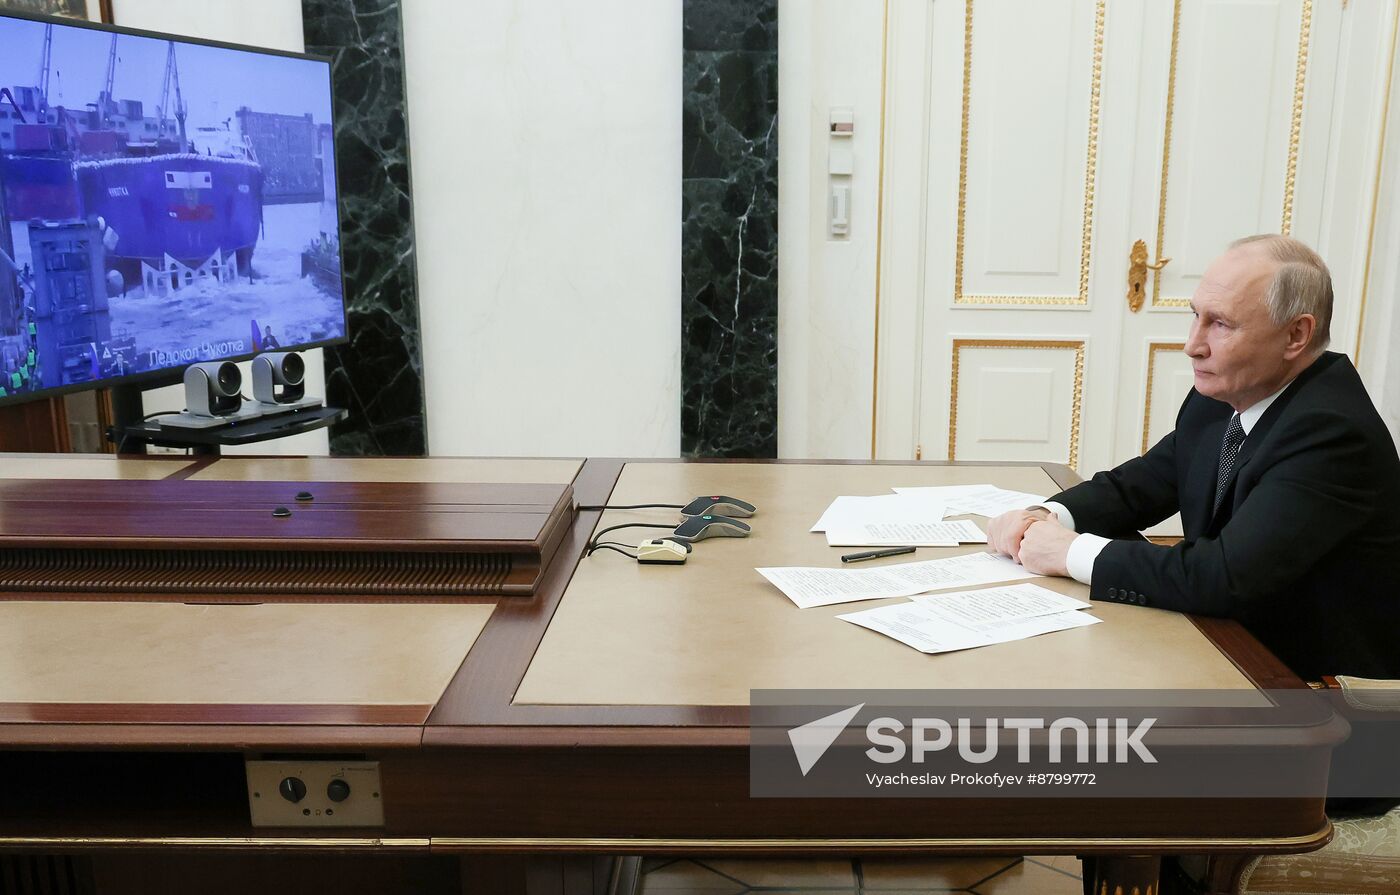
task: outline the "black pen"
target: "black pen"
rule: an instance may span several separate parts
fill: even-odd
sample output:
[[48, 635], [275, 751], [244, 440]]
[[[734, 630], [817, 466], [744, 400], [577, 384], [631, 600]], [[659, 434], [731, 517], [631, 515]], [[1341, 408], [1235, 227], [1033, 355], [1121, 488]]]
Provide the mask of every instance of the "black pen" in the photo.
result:
[[916, 547], [906, 546], [843, 555], [840, 560], [844, 563], [855, 562], [870, 559], [901, 555], [915, 552]]

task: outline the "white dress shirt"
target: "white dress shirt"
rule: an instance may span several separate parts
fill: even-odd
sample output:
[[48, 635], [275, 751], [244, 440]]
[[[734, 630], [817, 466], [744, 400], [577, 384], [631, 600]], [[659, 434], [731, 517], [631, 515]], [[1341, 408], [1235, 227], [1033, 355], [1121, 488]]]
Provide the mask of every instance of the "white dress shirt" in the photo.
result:
[[[1110, 539], [1090, 533], [1081, 533], [1071, 542], [1066, 559], [1067, 570], [1073, 578], [1087, 585], [1091, 583], [1094, 561]], [[1277, 391], [1237, 414], [1246, 438], [1268, 408], [1290, 384], [1291, 380]], [[1076, 531], [1074, 518], [1068, 508], [1054, 501], [1048, 501], [1041, 505], [1054, 514], [1062, 525], [1072, 531]]]

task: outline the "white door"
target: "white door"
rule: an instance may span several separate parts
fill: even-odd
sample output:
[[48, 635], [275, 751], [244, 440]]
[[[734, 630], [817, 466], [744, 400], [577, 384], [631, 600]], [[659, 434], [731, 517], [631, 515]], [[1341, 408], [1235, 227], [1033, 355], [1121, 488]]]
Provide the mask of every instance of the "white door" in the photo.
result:
[[[1360, 308], [1355, 295], [1365, 266], [1395, 5], [1311, 0], [891, 0], [889, 9], [875, 453], [884, 458], [1057, 461], [1089, 474], [1137, 454], [1169, 430], [1192, 380], [1182, 346], [1191, 316], [1186, 304], [1205, 266], [1234, 238], [1260, 232], [1289, 232], [1318, 247], [1333, 269], [1339, 296], [1333, 347], [1350, 351]], [[1146, 266], [1139, 288], [1129, 282], [1133, 245]]]

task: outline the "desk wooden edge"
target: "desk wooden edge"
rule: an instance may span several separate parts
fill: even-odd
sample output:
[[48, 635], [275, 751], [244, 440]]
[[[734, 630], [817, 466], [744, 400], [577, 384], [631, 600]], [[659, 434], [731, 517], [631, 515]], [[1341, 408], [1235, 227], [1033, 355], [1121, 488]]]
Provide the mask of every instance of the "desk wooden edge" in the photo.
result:
[[[576, 558], [555, 564], [532, 599], [500, 603], [427, 721], [423, 742], [438, 745], [481, 745], [488, 736], [497, 745], [530, 746], [546, 740], [617, 744], [654, 745], [688, 744], [725, 745], [747, 737], [748, 706], [516, 705], [514, 696], [579, 563], [577, 558], [597, 522], [598, 513], [580, 513], [558, 556]], [[1257, 688], [1300, 688], [1306, 686], [1235, 621], [1191, 618], [1198, 628]], [[587, 459], [574, 482], [575, 494], [582, 505], [605, 504], [627, 464], [669, 462], [673, 459]], [[1077, 474], [1064, 464], [1036, 463], [922, 461], [925, 466], [1020, 466], [1041, 468], [1062, 490], [1079, 482]], [[911, 465], [902, 461], [877, 461], [688, 459], [690, 463], [766, 463], [796, 465]], [[698, 729], [678, 734], [680, 726]]]

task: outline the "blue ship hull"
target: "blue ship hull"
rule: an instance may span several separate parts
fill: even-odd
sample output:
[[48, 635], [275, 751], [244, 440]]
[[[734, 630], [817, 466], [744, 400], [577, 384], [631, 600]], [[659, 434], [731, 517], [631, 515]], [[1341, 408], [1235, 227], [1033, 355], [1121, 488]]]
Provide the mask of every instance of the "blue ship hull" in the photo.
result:
[[78, 198], [71, 157], [67, 155], [34, 155], [7, 153], [0, 155], [0, 184], [4, 185], [5, 210], [12, 221], [27, 221], [34, 218], [61, 220], [76, 217], [78, 213]]
[[244, 273], [259, 235], [262, 213], [263, 169], [252, 161], [190, 154], [171, 154], [78, 163], [75, 167], [83, 215], [100, 215], [118, 238], [108, 254], [109, 262], [145, 261], [157, 267], [166, 254], [191, 267], [201, 264], [220, 251], [222, 257], [238, 253], [240, 273]]

